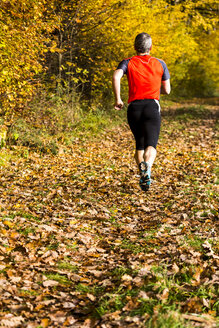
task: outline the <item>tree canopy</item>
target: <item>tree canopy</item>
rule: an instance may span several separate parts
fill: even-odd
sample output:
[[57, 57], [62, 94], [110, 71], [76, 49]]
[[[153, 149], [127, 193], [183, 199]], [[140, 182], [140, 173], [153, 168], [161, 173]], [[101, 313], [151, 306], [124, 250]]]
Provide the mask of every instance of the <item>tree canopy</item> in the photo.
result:
[[171, 74], [173, 92], [180, 95], [207, 96], [215, 93], [218, 85], [217, 51], [218, 35], [216, 28], [218, 22], [217, 15], [217, 2], [213, 0], [200, 0], [196, 1], [182, 0], [171, 1], [167, 0], [129, 0], [125, 1], [111, 0], [79, 0], [39, 0], [2, 0], [0, 6], [0, 56], [1, 72], [0, 76], [1, 106], [3, 113], [21, 108], [32, 98], [34, 91], [39, 84], [47, 84], [53, 91], [61, 88], [69, 93], [74, 92], [81, 92], [86, 98], [91, 99], [111, 96], [111, 76], [119, 61], [135, 54], [133, 44], [136, 34], [144, 31], [150, 34], [153, 40], [152, 55], [163, 59], [167, 64]]

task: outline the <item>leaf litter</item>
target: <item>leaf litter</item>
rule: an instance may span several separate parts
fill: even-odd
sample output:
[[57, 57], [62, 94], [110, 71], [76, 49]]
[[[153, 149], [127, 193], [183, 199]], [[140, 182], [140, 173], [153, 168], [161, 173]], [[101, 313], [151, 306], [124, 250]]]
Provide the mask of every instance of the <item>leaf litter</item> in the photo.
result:
[[[126, 124], [102, 133], [102, 139], [75, 142], [71, 150], [57, 156], [32, 154], [27, 158], [20, 158], [1, 170], [0, 189], [1, 193], [0, 248], [0, 290], [1, 296], [0, 327], [97, 327], [101, 328], [122, 327], [171, 327], [172, 319], [187, 327], [216, 327], [218, 312], [219, 259], [218, 254], [218, 188], [215, 168], [218, 148], [215, 139], [215, 110], [208, 110], [205, 115], [186, 119], [185, 112], [177, 106], [163, 112], [162, 131], [152, 177], [154, 182], [148, 193], [144, 194], [138, 186], [138, 175], [133, 158], [134, 141]], [[195, 113], [199, 107], [193, 104]]]

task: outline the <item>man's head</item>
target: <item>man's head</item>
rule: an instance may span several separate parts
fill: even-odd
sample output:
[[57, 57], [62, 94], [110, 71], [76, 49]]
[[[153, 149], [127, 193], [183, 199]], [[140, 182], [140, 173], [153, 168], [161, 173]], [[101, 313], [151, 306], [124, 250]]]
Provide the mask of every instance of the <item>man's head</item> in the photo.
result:
[[137, 53], [149, 53], [150, 49], [151, 51], [152, 44], [152, 40], [150, 35], [146, 33], [143, 32], [143, 33], [138, 34], [135, 39], [135, 44], [134, 42], [135, 49]]

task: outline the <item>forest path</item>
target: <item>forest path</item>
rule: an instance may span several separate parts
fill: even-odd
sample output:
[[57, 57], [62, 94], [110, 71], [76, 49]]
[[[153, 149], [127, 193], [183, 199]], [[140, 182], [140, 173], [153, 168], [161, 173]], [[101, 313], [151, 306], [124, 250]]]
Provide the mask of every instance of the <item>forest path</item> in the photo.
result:
[[0, 183], [1, 201], [0, 290], [1, 298], [0, 327], [102, 327], [174, 327], [173, 322], [179, 322], [184, 327], [216, 327], [216, 310], [218, 306], [216, 287], [219, 281], [216, 225], [218, 218], [218, 208], [216, 168], [218, 149], [216, 142], [216, 106], [187, 104], [179, 104], [172, 109], [163, 111], [162, 128], [157, 157], [152, 173], [153, 184], [146, 194], [139, 189], [136, 167], [133, 158], [134, 142], [127, 125], [103, 133], [102, 138], [95, 141], [76, 141], [70, 153], [60, 152], [58, 156], [31, 154], [27, 157], [14, 160], [1, 170]]

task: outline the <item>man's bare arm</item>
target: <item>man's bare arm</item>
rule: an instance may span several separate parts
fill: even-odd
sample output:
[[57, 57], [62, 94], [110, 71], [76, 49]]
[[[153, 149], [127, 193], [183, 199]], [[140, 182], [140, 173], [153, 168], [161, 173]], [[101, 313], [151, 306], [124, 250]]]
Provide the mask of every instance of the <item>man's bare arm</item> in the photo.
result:
[[171, 88], [170, 83], [170, 79], [164, 81], [162, 81], [161, 92], [163, 94], [170, 94]]
[[120, 82], [122, 77], [124, 73], [122, 69], [116, 69], [118, 70], [114, 71], [112, 85], [113, 83], [113, 90], [115, 98], [115, 103], [114, 108], [118, 110], [122, 109], [123, 105], [124, 105], [122, 99], [121, 101], [120, 90]]

